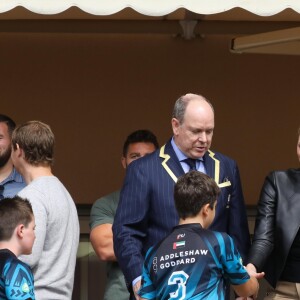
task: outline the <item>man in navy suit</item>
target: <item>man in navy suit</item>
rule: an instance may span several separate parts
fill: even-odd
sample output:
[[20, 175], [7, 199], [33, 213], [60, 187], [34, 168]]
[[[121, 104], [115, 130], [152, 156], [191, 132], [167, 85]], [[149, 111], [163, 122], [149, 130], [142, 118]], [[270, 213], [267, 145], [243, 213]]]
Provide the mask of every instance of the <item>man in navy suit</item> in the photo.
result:
[[[214, 110], [212, 104], [202, 96], [194, 94], [186, 94], [176, 101], [173, 112], [172, 121], [173, 137], [163, 146], [153, 153], [132, 163], [127, 170], [113, 227], [115, 253], [126, 280], [127, 285], [132, 294], [132, 299], [140, 299], [136, 292], [140, 286], [143, 261], [147, 250], [166, 236], [177, 223], [179, 219], [175, 208], [173, 196], [174, 186], [178, 178], [192, 168], [205, 173], [213, 178], [221, 190], [217, 203], [215, 221], [211, 224], [210, 229], [218, 231], [226, 232], [233, 238], [242, 257], [245, 257], [250, 246], [250, 239], [246, 212], [238, 168], [235, 161], [219, 153], [210, 150], [214, 127]], [[194, 167], [185, 160], [189, 158], [193, 159]]]

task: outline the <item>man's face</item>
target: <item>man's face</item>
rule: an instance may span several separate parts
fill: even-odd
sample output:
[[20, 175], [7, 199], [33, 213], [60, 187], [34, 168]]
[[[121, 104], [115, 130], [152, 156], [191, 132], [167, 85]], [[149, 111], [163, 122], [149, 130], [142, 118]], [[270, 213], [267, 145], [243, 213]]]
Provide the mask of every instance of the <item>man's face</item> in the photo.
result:
[[297, 155], [300, 163], [300, 134], [298, 138], [297, 149]]
[[11, 138], [9, 134], [8, 127], [6, 123], [1, 122], [0, 125], [0, 168], [1, 168], [6, 165], [6, 164], [10, 158], [11, 154]]
[[126, 157], [122, 157], [122, 164], [125, 169], [132, 161], [133, 161], [142, 157], [155, 151], [156, 149], [154, 145], [151, 143], [140, 142], [136, 143], [133, 143], [129, 145]]
[[199, 100], [195, 99], [188, 103], [182, 124], [175, 118], [172, 119], [172, 125], [174, 136], [174, 140], [179, 149], [188, 157], [196, 159], [203, 157], [207, 150], [210, 148], [212, 141], [214, 126], [214, 114], [209, 104], [203, 100]]

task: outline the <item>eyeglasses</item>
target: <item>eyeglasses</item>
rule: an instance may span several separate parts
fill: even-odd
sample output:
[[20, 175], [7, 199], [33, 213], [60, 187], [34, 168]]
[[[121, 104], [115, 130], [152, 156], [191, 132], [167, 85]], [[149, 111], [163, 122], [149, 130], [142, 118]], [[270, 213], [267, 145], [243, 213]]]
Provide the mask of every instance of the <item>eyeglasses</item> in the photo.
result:
[[2, 185], [0, 185], [0, 200], [4, 198], [4, 194], [3, 196], [4, 190], [4, 186]]

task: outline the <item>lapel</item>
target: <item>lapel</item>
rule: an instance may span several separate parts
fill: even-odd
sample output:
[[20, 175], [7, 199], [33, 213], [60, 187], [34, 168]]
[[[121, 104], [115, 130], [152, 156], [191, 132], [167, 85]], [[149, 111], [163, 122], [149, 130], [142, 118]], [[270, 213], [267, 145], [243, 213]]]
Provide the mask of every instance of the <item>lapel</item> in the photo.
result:
[[205, 155], [204, 158], [204, 163], [207, 174], [209, 176], [213, 178], [220, 188], [226, 187], [231, 185], [231, 183], [227, 178], [227, 180], [223, 182], [219, 182], [221, 181], [221, 165], [220, 160], [215, 157], [215, 153], [210, 150], [208, 150]]
[[[276, 185], [277, 201], [277, 208], [278, 222], [280, 227], [281, 227], [286, 239], [290, 239], [291, 244], [295, 236], [299, 229], [300, 221], [299, 215], [300, 207], [300, 169], [298, 170], [291, 169], [286, 172], [275, 172], [274, 178], [272, 178], [272, 182]], [[286, 244], [289, 246], [288, 251], [290, 248], [290, 244]]]
[[203, 158], [203, 160], [206, 172], [208, 176], [213, 177], [215, 172], [214, 169], [215, 171], [215, 159], [214, 161], [210, 155], [209, 157], [209, 152], [206, 152]]
[[[176, 184], [178, 177], [184, 174], [184, 172], [178, 159], [175, 153], [170, 141], [161, 147], [159, 153], [159, 157], [163, 159], [161, 162], [162, 166], [168, 174], [173, 180]], [[227, 180], [223, 182], [220, 182], [221, 178], [220, 173], [221, 175], [221, 166], [220, 161], [215, 157], [215, 153], [210, 150], [205, 154], [204, 163], [207, 175], [213, 178], [220, 188], [231, 186], [231, 181]]]
[[159, 151], [159, 157], [162, 159], [161, 164], [162, 166], [168, 174], [173, 180], [176, 184], [178, 178], [184, 174], [184, 172], [180, 163], [171, 144], [171, 140], [169, 140], [166, 144], [161, 147]]

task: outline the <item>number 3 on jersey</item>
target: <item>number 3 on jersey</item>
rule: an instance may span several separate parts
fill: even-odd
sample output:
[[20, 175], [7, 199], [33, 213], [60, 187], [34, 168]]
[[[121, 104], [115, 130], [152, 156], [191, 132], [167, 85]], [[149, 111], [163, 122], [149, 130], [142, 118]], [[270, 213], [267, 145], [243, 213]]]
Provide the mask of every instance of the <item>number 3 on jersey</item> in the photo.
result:
[[173, 272], [168, 281], [168, 285], [173, 285], [177, 284], [178, 286], [177, 290], [174, 292], [170, 293], [170, 299], [182, 300], [185, 299], [186, 293], [186, 283], [189, 277], [184, 271], [175, 271], [177, 272]]

